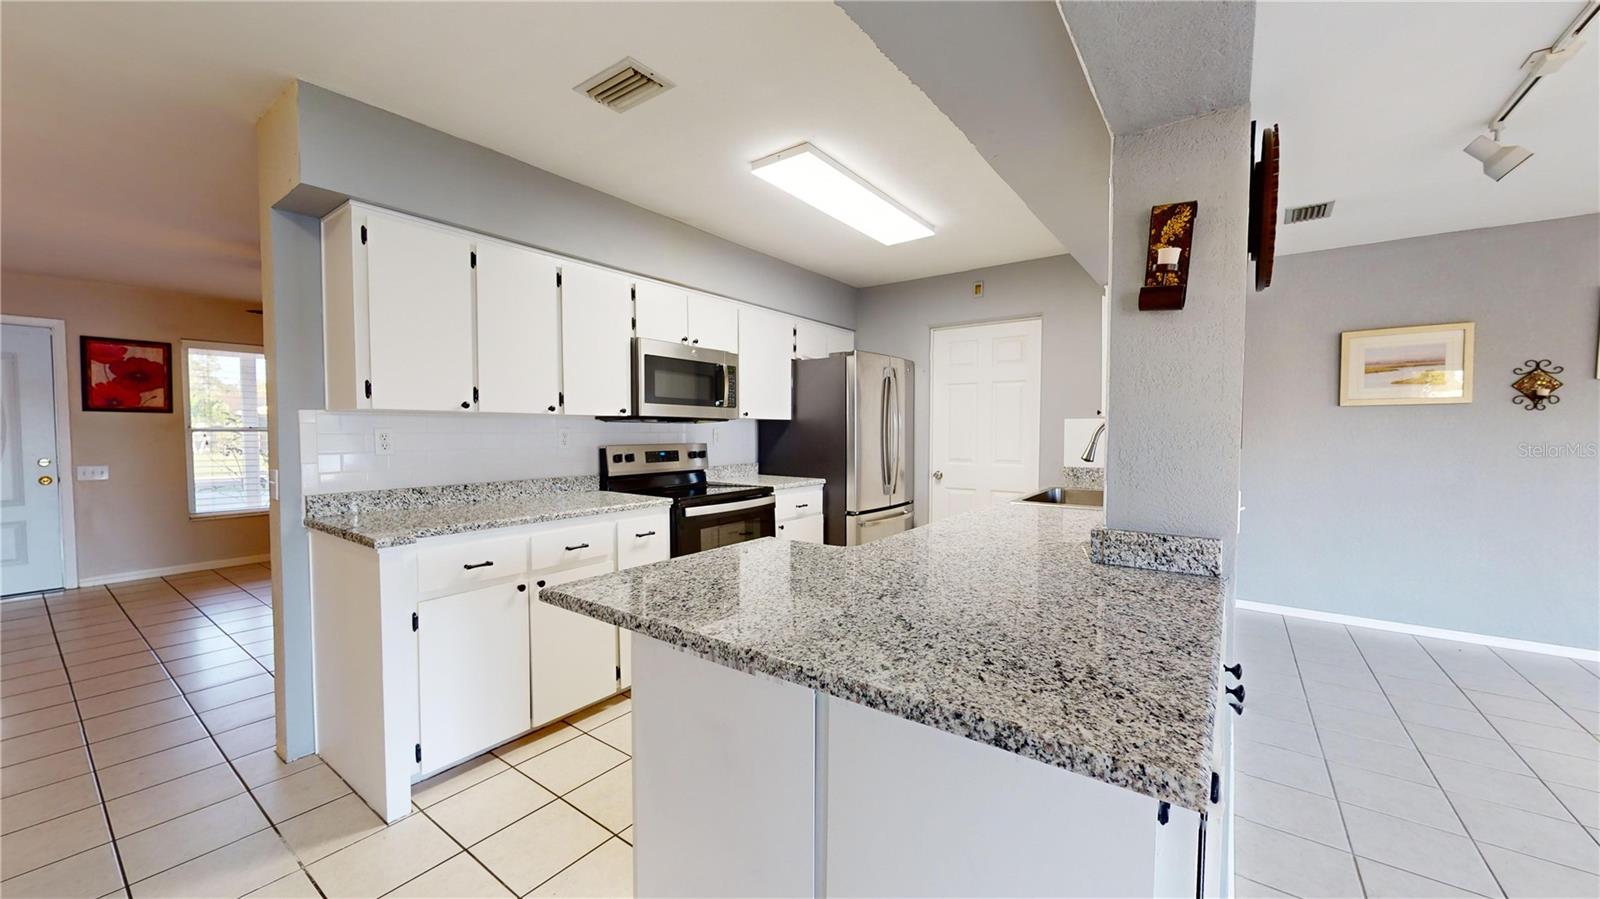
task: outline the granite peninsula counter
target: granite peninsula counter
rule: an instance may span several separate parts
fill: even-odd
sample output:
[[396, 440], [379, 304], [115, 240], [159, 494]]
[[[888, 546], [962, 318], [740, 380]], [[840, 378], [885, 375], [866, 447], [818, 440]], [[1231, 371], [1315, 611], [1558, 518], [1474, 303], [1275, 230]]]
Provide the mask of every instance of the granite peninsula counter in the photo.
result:
[[[954, 518], [860, 547], [759, 540], [545, 589], [539, 599], [636, 632], [635, 692], [639, 890], [656, 892], [913, 893], [1195, 894], [1213, 799], [1213, 773], [1228, 766], [1218, 755], [1226, 591], [1221, 579], [1097, 565], [1088, 558], [1089, 531], [1103, 520], [1100, 512], [1014, 504]], [[705, 864], [745, 851], [762, 861], [720, 880], [705, 881]], [[783, 837], [782, 826], [748, 805], [753, 796], [781, 811], [787, 800], [807, 823]], [[688, 791], [729, 803], [719, 818], [685, 811]], [[691, 760], [707, 753], [724, 763], [712, 769]], [[804, 853], [773, 848], [798, 840]]]

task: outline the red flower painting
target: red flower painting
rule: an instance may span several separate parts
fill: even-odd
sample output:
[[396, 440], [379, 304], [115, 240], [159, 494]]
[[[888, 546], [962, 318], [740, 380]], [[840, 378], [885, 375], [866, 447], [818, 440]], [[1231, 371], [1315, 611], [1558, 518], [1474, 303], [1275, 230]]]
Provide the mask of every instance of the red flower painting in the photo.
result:
[[80, 354], [83, 407], [85, 411], [171, 412], [173, 407], [172, 392], [171, 347], [170, 343], [82, 336], [80, 340]]

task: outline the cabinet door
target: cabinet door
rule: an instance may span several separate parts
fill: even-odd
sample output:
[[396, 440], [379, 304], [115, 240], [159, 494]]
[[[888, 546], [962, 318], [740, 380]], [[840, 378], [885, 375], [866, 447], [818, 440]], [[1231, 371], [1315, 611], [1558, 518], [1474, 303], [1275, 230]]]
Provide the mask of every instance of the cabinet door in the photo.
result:
[[849, 352], [855, 350], [855, 332], [849, 330], [836, 328], [828, 328], [826, 338], [826, 349], [828, 355], [840, 352]]
[[803, 319], [796, 319], [794, 325], [794, 357], [798, 359], [808, 359], [823, 358], [828, 355], [828, 331], [833, 330], [829, 326]]
[[472, 271], [470, 263], [471, 243], [466, 234], [379, 215], [367, 216], [367, 306], [372, 408], [403, 410], [470, 410], [473, 382]]
[[740, 416], [745, 418], [787, 420], [791, 418], [793, 319], [768, 310], [748, 307], [740, 311], [738, 326], [740, 347], [738, 379]]
[[688, 296], [688, 318], [691, 343], [704, 347], [737, 353], [741, 344], [738, 327], [739, 309], [734, 302], [704, 294], [691, 292]]
[[675, 342], [688, 342], [690, 338], [688, 297], [684, 289], [649, 281], [639, 281], [634, 285], [635, 295], [636, 332], [639, 337]]
[[529, 654], [528, 629], [530, 593], [518, 590], [515, 582], [501, 584], [421, 602], [417, 607], [419, 739], [422, 745], [424, 772], [438, 770], [520, 734], [530, 728]]
[[[617, 569], [621, 570], [668, 559], [670, 555], [670, 517], [666, 511], [624, 519], [617, 522]], [[631, 631], [618, 628], [618, 661], [619, 689], [631, 688]]]
[[559, 411], [560, 371], [560, 342], [556, 261], [539, 253], [507, 245], [486, 243], [477, 246], [476, 291], [478, 409], [491, 412], [552, 413]]
[[787, 540], [822, 544], [824, 540], [823, 516], [818, 514], [801, 517], [785, 522], [781, 527], [780, 535]]
[[[618, 690], [617, 630], [614, 626], [534, 599], [530, 614], [532, 661], [532, 719], [537, 726], [558, 719], [612, 695]], [[537, 575], [536, 587], [551, 586], [611, 572], [613, 560], [609, 559], [584, 566]]]
[[628, 414], [631, 408], [631, 280], [619, 274], [573, 264], [563, 264], [561, 289], [564, 411], [568, 414], [599, 416]]

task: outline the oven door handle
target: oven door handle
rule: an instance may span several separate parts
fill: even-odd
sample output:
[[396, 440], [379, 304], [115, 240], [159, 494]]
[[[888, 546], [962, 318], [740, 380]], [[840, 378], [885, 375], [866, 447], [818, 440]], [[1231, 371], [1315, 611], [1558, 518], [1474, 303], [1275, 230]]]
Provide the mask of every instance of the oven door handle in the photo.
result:
[[776, 500], [774, 496], [768, 496], [743, 501], [697, 505], [684, 508], [682, 513], [685, 518], [692, 518], [745, 510], [775, 505]]

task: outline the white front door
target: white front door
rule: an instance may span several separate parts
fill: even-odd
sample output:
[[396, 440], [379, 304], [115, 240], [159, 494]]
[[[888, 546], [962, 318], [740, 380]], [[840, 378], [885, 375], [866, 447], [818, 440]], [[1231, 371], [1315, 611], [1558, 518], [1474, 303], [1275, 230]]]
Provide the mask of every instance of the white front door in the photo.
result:
[[1037, 487], [1039, 426], [1041, 321], [1033, 319], [937, 329], [932, 332], [929, 472], [930, 522], [1019, 498]]
[[62, 588], [63, 584], [63, 556], [59, 486], [60, 471], [56, 457], [54, 366], [49, 328], [6, 324], [0, 337], [0, 594], [14, 594]]

